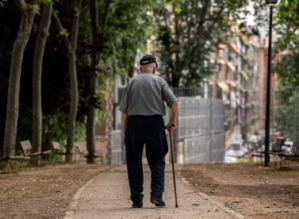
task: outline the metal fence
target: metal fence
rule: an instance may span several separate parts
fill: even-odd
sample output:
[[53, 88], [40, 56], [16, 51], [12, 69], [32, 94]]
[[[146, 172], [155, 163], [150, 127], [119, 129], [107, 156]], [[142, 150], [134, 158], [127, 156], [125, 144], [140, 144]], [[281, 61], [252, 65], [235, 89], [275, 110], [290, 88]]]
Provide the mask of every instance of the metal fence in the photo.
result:
[[188, 97], [203, 96], [203, 89], [201, 88], [191, 88], [185, 87], [187, 88], [178, 87], [180, 88], [173, 88], [173, 90], [174, 94], [178, 97]]
[[[224, 108], [222, 100], [212, 100], [202, 98], [204, 91], [200, 88], [174, 88], [174, 93], [179, 97], [180, 105], [178, 123], [178, 128], [175, 134], [175, 141], [174, 143], [177, 163], [202, 163], [223, 162], [225, 149], [225, 136], [224, 123], [225, 119]], [[295, 88], [284, 88], [273, 92], [271, 102], [271, 135], [278, 131], [282, 133], [288, 139], [293, 142], [299, 142], [299, 89]], [[125, 154], [120, 142], [120, 131], [114, 131], [112, 134], [112, 153], [111, 158], [113, 164], [120, 164], [125, 163]], [[116, 116], [116, 127], [120, 129], [120, 115]], [[165, 118], [166, 123], [168, 120], [168, 114]]]
[[295, 88], [284, 88], [276, 91], [274, 96], [272, 96], [272, 102], [274, 106], [272, 109], [272, 116], [271, 127], [276, 131], [280, 132], [287, 138], [296, 143], [299, 139], [299, 89]]
[[122, 146], [121, 137], [121, 130], [115, 130], [117, 131], [112, 131], [111, 136], [111, 164], [118, 165], [124, 164], [125, 162], [125, 150], [123, 144]]
[[214, 100], [191, 97], [179, 97], [180, 105], [178, 121], [178, 126], [176, 138], [177, 155], [179, 163], [220, 163], [224, 161], [225, 145], [224, 114], [224, 108], [222, 100]]
[[[202, 93], [202, 89], [193, 89], [185, 88], [183, 89], [174, 89], [174, 92], [179, 98], [180, 103], [178, 121], [178, 127], [175, 133], [174, 144], [177, 163], [208, 163], [223, 162], [225, 149], [224, 108], [222, 100], [216, 100], [204, 99], [200, 97]], [[121, 164], [125, 163], [125, 157], [124, 148], [121, 144], [121, 137], [120, 130], [112, 132], [111, 164]], [[168, 123], [169, 111], [165, 118], [165, 123]], [[116, 127], [120, 129], [120, 121], [116, 121]], [[116, 120], [120, 120], [120, 116], [116, 114]]]

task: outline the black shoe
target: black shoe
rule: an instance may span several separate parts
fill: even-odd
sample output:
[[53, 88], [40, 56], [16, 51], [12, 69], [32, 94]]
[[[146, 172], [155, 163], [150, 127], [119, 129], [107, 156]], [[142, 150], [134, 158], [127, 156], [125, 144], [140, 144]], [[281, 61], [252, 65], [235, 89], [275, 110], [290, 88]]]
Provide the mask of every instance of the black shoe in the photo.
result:
[[165, 207], [166, 205], [164, 201], [163, 202], [162, 197], [151, 197], [151, 198], [150, 202], [154, 204], [156, 205], [154, 206], [161, 207]]
[[142, 195], [132, 198], [131, 196], [132, 203], [133, 201], [132, 207], [135, 208], [142, 208], [143, 206], [143, 195]]
[[140, 202], [133, 202], [132, 207], [135, 208], [143, 208], [143, 204], [142, 201]]

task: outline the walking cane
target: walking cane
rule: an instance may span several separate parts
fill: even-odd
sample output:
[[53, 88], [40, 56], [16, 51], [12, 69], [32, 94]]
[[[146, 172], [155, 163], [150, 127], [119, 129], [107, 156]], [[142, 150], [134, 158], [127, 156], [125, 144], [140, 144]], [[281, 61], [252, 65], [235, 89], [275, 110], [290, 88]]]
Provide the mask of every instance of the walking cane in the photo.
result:
[[172, 132], [169, 132], [170, 136], [170, 141], [171, 157], [172, 166], [173, 180], [174, 185], [175, 199], [175, 207], [178, 208], [177, 196], [176, 183], [175, 175], [174, 160], [173, 145], [173, 141]]

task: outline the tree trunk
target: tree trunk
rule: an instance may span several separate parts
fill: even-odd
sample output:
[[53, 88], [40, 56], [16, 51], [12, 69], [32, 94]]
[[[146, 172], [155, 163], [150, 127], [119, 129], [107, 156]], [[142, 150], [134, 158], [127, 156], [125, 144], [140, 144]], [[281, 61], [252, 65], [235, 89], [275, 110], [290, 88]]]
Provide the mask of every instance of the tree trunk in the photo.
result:
[[[95, 108], [94, 104], [89, 101], [88, 100], [89, 105], [88, 106], [87, 116], [86, 131], [86, 138], [87, 148], [88, 152], [87, 163], [95, 163], [94, 155], [95, 151], [95, 134], [96, 136], [95, 129]], [[92, 66], [95, 70], [95, 68], [98, 62], [98, 57], [99, 57], [95, 47], [96, 38], [98, 34], [98, 1], [96, 0], [90, 0], [89, 3], [89, 8], [91, 24], [92, 38], [92, 46], [93, 44], [91, 57], [92, 57]], [[90, 96], [88, 97], [92, 97], [95, 95], [97, 86], [97, 75], [96, 69], [95, 71], [90, 73], [88, 77], [88, 82], [92, 93], [88, 95]]]
[[[109, 116], [106, 120], [105, 126], [106, 125], [105, 133], [107, 137], [107, 159], [111, 164], [111, 158], [112, 154], [111, 146], [112, 138], [113, 124], [114, 118], [111, 116]], [[115, 83], [113, 80], [109, 80], [108, 83], [108, 89], [109, 94], [108, 99], [106, 102], [106, 112], [107, 112], [111, 115], [113, 115], [114, 109], [114, 89]]]
[[[99, 62], [101, 58], [102, 50], [97, 50], [97, 44], [100, 43], [104, 44], [104, 40], [105, 32], [107, 17], [111, 1], [112, 0], [106, 0], [105, 8], [105, 12], [103, 17], [101, 34], [98, 30], [99, 26], [98, 13], [98, 0], [90, 0], [89, 7], [90, 11], [90, 15], [92, 35], [93, 53], [91, 54], [92, 58], [92, 67], [95, 71], [89, 75], [89, 79], [90, 87], [92, 92], [90, 95], [91, 99], [96, 94], [97, 90], [97, 81], [98, 79], [96, 69]], [[87, 148], [88, 152], [87, 163], [95, 163], [95, 139], [96, 135], [95, 130], [95, 112], [96, 108], [95, 108], [94, 104], [89, 101], [88, 111], [87, 115], [86, 134]]]
[[71, 35], [71, 39], [69, 53], [69, 71], [71, 90], [71, 101], [69, 114], [68, 127], [68, 132], [66, 150], [66, 163], [71, 163], [72, 161], [72, 154], [74, 143], [75, 130], [76, 126], [76, 122], [78, 103], [78, 84], [77, 77], [76, 56], [77, 42], [78, 38], [79, 22], [81, 8], [82, 0], [76, 0], [74, 8], [74, 14]]
[[[42, 104], [41, 87], [42, 69], [42, 65], [45, 48], [46, 43], [49, 33], [49, 29], [51, 22], [52, 4], [43, 5], [43, 10], [39, 28], [37, 40], [35, 49], [33, 69], [32, 95], [32, 113], [33, 111], [32, 120], [32, 144], [33, 152], [38, 152], [42, 151]], [[31, 157], [31, 164], [38, 164], [39, 157]]]
[[13, 155], [16, 141], [17, 128], [17, 124], [19, 108], [19, 95], [20, 83], [21, 71], [23, 59], [24, 51], [31, 33], [35, 12], [32, 6], [36, 4], [40, 5], [38, 0], [32, 1], [31, 0], [31, 4], [28, 4], [24, 1], [20, 0], [16, 0], [16, 4], [21, 13], [21, 21], [18, 33], [13, 47], [11, 64], [10, 73], [7, 104], [5, 129], [3, 158], [7, 158], [3, 168], [9, 168], [9, 156]]

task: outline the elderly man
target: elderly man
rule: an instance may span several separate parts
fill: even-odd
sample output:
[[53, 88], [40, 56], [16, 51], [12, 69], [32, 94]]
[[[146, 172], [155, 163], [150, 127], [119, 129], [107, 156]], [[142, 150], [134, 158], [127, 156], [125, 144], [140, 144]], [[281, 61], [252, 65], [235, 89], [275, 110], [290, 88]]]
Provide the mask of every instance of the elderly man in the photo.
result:
[[165, 203], [162, 198], [164, 190], [165, 168], [165, 156], [168, 152], [168, 148], [163, 117], [166, 113], [164, 101], [171, 109], [171, 114], [169, 122], [166, 127], [172, 133], [176, 128], [176, 121], [178, 110], [178, 101], [165, 80], [155, 74], [158, 66], [155, 56], [147, 54], [140, 61], [140, 71], [142, 72], [130, 80], [127, 85], [124, 92], [119, 109], [122, 113], [122, 131], [123, 141], [126, 145], [127, 163], [127, 168], [130, 190], [130, 197], [133, 203], [132, 208], [143, 208], [143, 178], [142, 157], [144, 145], [146, 145], [146, 153], [147, 159], [151, 172], [151, 197], [149, 201], [159, 207], [164, 207]]

